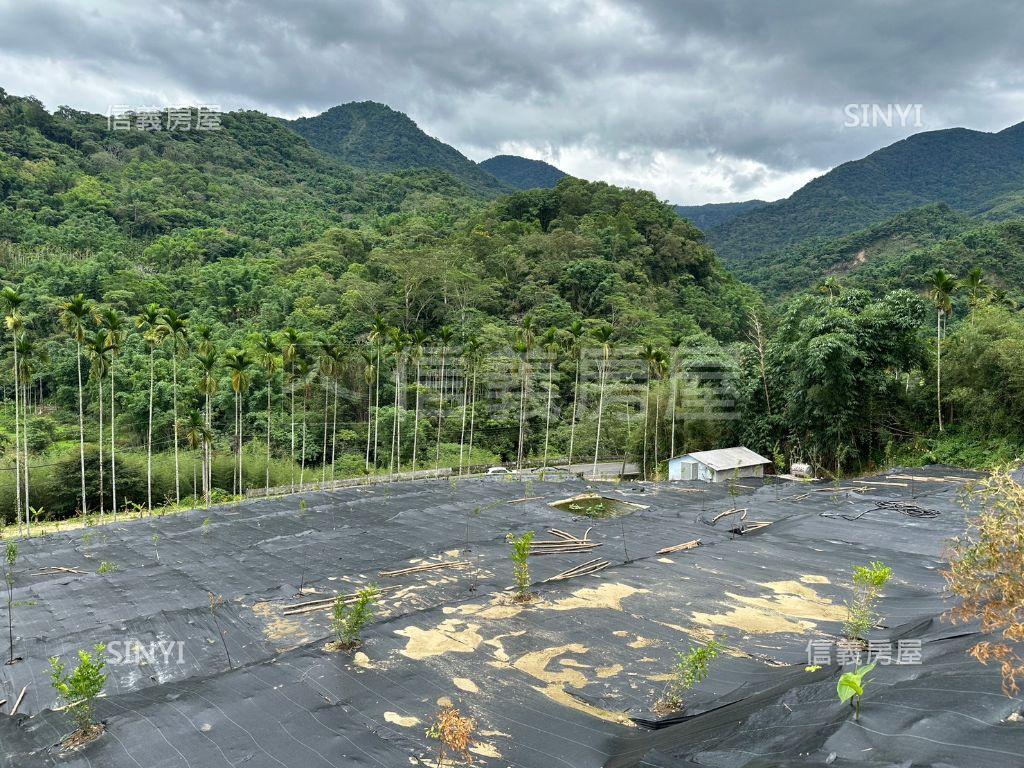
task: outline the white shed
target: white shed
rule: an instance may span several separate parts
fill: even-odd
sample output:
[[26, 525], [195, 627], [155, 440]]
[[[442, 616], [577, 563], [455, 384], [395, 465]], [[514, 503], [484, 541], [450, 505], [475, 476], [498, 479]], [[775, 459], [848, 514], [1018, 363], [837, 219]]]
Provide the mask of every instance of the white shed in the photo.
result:
[[734, 477], [763, 477], [765, 465], [771, 465], [772, 461], [743, 446], [690, 453], [669, 459], [669, 480], [699, 480], [707, 482], [725, 482]]

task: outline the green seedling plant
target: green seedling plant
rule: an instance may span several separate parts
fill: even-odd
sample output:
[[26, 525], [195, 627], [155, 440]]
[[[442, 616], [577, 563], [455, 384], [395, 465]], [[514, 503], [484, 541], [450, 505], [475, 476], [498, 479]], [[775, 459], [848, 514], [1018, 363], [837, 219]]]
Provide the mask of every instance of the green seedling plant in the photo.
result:
[[79, 664], [69, 673], [65, 664], [57, 657], [50, 658], [52, 685], [62, 701], [67, 705], [67, 711], [73, 716], [80, 734], [85, 735], [96, 730], [95, 715], [95, 700], [105, 688], [107, 676], [104, 672], [105, 664], [102, 657], [106, 650], [104, 645], [98, 643], [91, 652], [84, 650], [78, 650]]
[[864, 693], [865, 687], [868, 681], [865, 676], [874, 669], [876, 665], [874, 662], [860, 667], [854, 672], [846, 672], [840, 678], [837, 684], [837, 694], [841, 703], [849, 701], [855, 712], [854, 719], [859, 722], [860, 701]]
[[664, 712], [678, 710], [683, 706], [683, 694], [707, 678], [711, 662], [715, 660], [725, 648], [713, 637], [705, 646], [693, 648], [688, 653], [678, 653], [677, 662], [672, 671], [672, 676], [661, 698], [656, 705], [656, 710]]
[[14, 570], [18, 557], [18, 545], [13, 542], [8, 542], [5, 549], [4, 568], [4, 578], [7, 594], [7, 607], [9, 631], [9, 657], [6, 663], [10, 665], [15, 663], [16, 659], [14, 655], [13, 625], [14, 589]]
[[529, 531], [518, 537], [511, 534], [507, 534], [507, 540], [512, 546], [511, 556], [517, 601], [526, 603], [530, 598], [529, 590], [531, 583], [528, 561], [531, 546], [535, 533], [534, 531]]
[[101, 561], [100, 565], [97, 571], [100, 575], [105, 574], [117, 572], [119, 570], [119, 566], [116, 563], [108, 561]]
[[844, 623], [844, 635], [851, 640], [863, 641], [865, 636], [875, 625], [880, 617], [877, 612], [876, 607], [881, 591], [891, 578], [893, 570], [879, 561], [874, 561], [865, 566], [854, 567], [853, 586], [853, 596], [847, 603], [847, 618]]
[[361, 633], [363, 629], [373, 618], [373, 606], [380, 597], [380, 589], [373, 584], [358, 590], [355, 601], [347, 605], [342, 597], [338, 597], [333, 604], [331, 626], [341, 649], [349, 650], [361, 644]]

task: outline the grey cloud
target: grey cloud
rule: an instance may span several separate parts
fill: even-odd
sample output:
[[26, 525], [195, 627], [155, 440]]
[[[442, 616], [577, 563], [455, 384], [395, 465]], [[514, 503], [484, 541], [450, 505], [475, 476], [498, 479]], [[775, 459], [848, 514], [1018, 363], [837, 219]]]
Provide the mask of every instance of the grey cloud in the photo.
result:
[[[479, 158], [509, 146], [568, 159], [587, 157], [586, 170], [640, 186], [650, 183], [664, 197], [699, 203], [701, 194], [743, 196], [792, 183], [922, 129], [915, 127], [842, 128], [846, 103], [921, 103], [926, 129], [958, 125], [994, 131], [1023, 118], [1024, 104], [1018, 37], [1020, 13], [1017, 1], [820, 3], [813, 0], [767, 3], [732, 0], [575, 0], [524, 2], [307, 0], [303, 2], [170, 0], [146, 5], [119, 0], [85, 6], [72, 0], [0, 1], [0, 58], [38, 73], [22, 77], [51, 108], [62, 102], [103, 112], [110, 93], [154, 100], [170, 96], [291, 116], [314, 113], [344, 101], [373, 99], [407, 112], [429, 132]], [[58, 62], [81, 83], [48, 74], [47, 63]], [[666, 178], [655, 160], [666, 156], [677, 173]]]

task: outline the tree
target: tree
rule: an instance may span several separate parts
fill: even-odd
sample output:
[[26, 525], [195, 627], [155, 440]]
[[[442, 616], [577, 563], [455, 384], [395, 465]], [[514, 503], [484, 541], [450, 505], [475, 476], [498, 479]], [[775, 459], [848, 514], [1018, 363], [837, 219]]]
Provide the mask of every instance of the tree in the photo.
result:
[[391, 328], [388, 334], [392, 343], [392, 350], [394, 357], [394, 411], [391, 435], [392, 439], [391, 453], [389, 465], [389, 472], [393, 477], [395, 470], [400, 471], [401, 453], [401, 421], [399, 410], [401, 398], [401, 376], [403, 369], [403, 354], [407, 345], [406, 335], [398, 328]]
[[205, 345], [196, 353], [200, 368], [200, 382], [199, 389], [204, 398], [205, 439], [203, 443], [203, 453], [204, 475], [203, 482], [204, 500], [207, 507], [211, 503], [212, 480], [212, 445], [213, 439], [212, 416], [212, 396], [217, 392], [219, 387], [216, 372], [218, 357], [212, 345]]
[[18, 356], [18, 346], [19, 336], [24, 326], [24, 318], [20, 310], [21, 305], [25, 302], [25, 298], [21, 292], [12, 286], [6, 286], [0, 294], [6, 312], [5, 323], [12, 339], [15, 418], [15, 475], [16, 497], [16, 516], [19, 521], [19, 530], [21, 526], [22, 496], [21, 497], [22, 483], [20, 437], [21, 432], [20, 419], [20, 372]]
[[[212, 437], [212, 433], [207, 427], [204, 415], [197, 410], [191, 410], [186, 414], [183, 424], [184, 438], [190, 449], [199, 453], [201, 459], [202, 489], [204, 500], [209, 498], [207, 483], [208, 474], [207, 469], [207, 455], [206, 448]], [[194, 498], [197, 498], [199, 490], [193, 480]]]
[[443, 425], [443, 412], [445, 392], [445, 367], [447, 350], [454, 336], [454, 332], [449, 326], [444, 326], [437, 332], [437, 339], [440, 344], [440, 351], [441, 357], [440, 366], [439, 390], [435, 460], [435, 473], [439, 471], [440, 465], [440, 449]]
[[468, 453], [468, 460], [472, 466], [472, 460], [474, 441], [476, 407], [477, 377], [481, 356], [482, 348], [478, 337], [472, 334], [464, 344], [463, 354], [470, 368], [470, 404], [469, 408], [470, 422]]
[[17, 358], [21, 384], [22, 420], [22, 442], [21, 451], [24, 459], [22, 463], [24, 491], [24, 517], [27, 530], [31, 533], [30, 476], [28, 430], [29, 423], [27, 410], [29, 403], [29, 395], [36, 368], [36, 363], [46, 357], [45, 350], [40, 348], [37, 343], [28, 337], [23, 331], [15, 340], [14, 345]]
[[288, 369], [288, 375], [287, 379], [290, 392], [290, 436], [291, 480], [291, 489], [294, 493], [295, 487], [294, 467], [295, 463], [295, 445], [296, 441], [295, 432], [295, 366], [301, 354], [302, 340], [297, 331], [290, 327], [285, 327], [282, 332], [283, 339], [282, 346], [282, 353], [283, 363]]
[[514, 347], [520, 359], [521, 387], [519, 414], [519, 430], [517, 454], [517, 469], [521, 472], [523, 463], [525, 450], [526, 396], [529, 378], [529, 356], [532, 350], [535, 337], [534, 322], [532, 316], [527, 315], [523, 318], [521, 326], [517, 329]]
[[975, 312], [990, 291], [982, 268], [975, 266], [967, 273], [964, 284], [969, 294], [969, 304], [971, 311], [971, 322], [973, 326]]
[[930, 292], [936, 311], [936, 398], [939, 432], [943, 431], [942, 399], [942, 343], [945, 321], [952, 312], [952, 303], [951, 298], [958, 286], [957, 281], [940, 268], [932, 274], [930, 280]]
[[81, 481], [81, 511], [83, 515], [87, 515], [85, 459], [84, 413], [84, 392], [82, 374], [82, 346], [85, 340], [86, 328], [86, 318], [90, 316], [93, 310], [91, 302], [85, 299], [84, 295], [80, 293], [61, 303], [60, 320], [66, 332], [74, 338], [76, 345], [76, 356], [78, 380], [78, 391]]
[[542, 466], [547, 467], [553, 388], [553, 368], [557, 355], [562, 348], [557, 329], [552, 326], [540, 337], [540, 344], [546, 353], [548, 366], [546, 415], [545, 420], [545, 433]]
[[100, 517], [102, 522], [105, 512], [104, 491], [103, 442], [104, 408], [104, 395], [103, 386], [108, 367], [108, 360], [109, 348], [106, 329], [98, 328], [86, 339], [87, 351], [91, 359], [91, 366], [90, 371], [97, 383], [98, 401], [98, 415], [99, 433], [98, 437], [99, 467], [99, 505]]
[[105, 663], [102, 659], [106, 649], [104, 645], [99, 644], [94, 647], [93, 652], [78, 650], [79, 663], [70, 674], [66, 672], [66, 666], [56, 657], [50, 658], [51, 670], [51, 681], [60, 698], [66, 703], [67, 709], [73, 716], [81, 734], [85, 735], [94, 729], [94, 715], [95, 700], [104, 689], [107, 678], [103, 671]]
[[611, 350], [613, 345], [614, 332], [610, 326], [602, 326], [595, 329], [592, 336], [602, 349], [602, 363], [600, 373], [598, 410], [594, 460], [592, 475], [597, 476], [597, 466], [599, 455], [604, 396]]
[[678, 400], [678, 389], [677, 380], [682, 361], [682, 347], [686, 337], [681, 334], [673, 334], [671, 341], [672, 353], [669, 383], [669, 391], [671, 415], [670, 420], [670, 458], [676, 457], [676, 420]]
[[412, 335], [410, 353], [410, 359], [415, 362], [416, 370], [416, 377], [415, 410], [413, 432], [412, 465], [412, 471], [415, 475], [418, 451], [418, 426], [420, 410], [421, 378], [421, 366], [426, 345], [431, 337], [422, 329], [417, 329]]
[[376, 373], [372, 348], [359, 352], [363, 365], [363, 372], [364, 380], [367, 386], [367, 435], [365, 455], [365, 473], [370, 474], [370, 460], [372, 440], [373, 400], [373, 384]]
[[373, 617], [373, 605], [379, 599], [380, 591], [376, 586], [370, 585], [359, 590], [356, 594], [355, 599], [348, 603], [344, 598], [339, 596], [335, 601], [332, 607], [331, 627], [336, 636], [339, 647], [343, 649], [352, 649], [361, 643], [361, 631]]
[[180, 503], [180, 476], [179, 453], [177, 363], [179, 355], [188, 352], [188, 313], [178, 313], [172, 309], [166, 309], [161, 323], [164, 337], [171, 340], [172, 380], [173, 430], [175, 477], [175, 504]]
[[570, 437], [567, 461], [569, 470], [571, 469], [573, 454], [577, 409], [579, 397], [580, 377], [582, 358], [582, 339], [585, 331], [583, 324], [579, 321], [574, 321], [567, 330], [568, 336], [568, 350], [574, 359], [575, 367], [575, 373], [573, 393], [573, 402], [570, 429]]
[[368, 337], [368, 341], [375, 350], [376, 354], [374, 397], [373, 449], [374, 469], [378, 466], [379, 411], [381, 358], [383, 346], [388, 334], [389, 328], [382, 316], [378, 313], [374, 317]]
[[[155, 350], [163, 341], [165, 328], [162, 322], [164, 311], [157, 303], [149, 303], [136, 318], [136, 326], [141, 331], [148, 350], [149, 366], [148, 413], [147, 432], [147, 509], [152, 515], [152, 464], [153, 408], [155, 375], [154, 366]], [[83, 505], [85, 496], [84, 471], [84, 435], [83, 437], [83, 486]], [[71, 315], [72, 321], [79, 316]], [[79, 321], [75, 327], [82, 327]], [[80, 346], [80, 340], [76, 337], [76, 341]], [[80, 368], [80, 351], [79, 353], [79, 370]]]
[[111, 307], [104, 307], [100, 314], [101, 323], [107, 332], [107, 341], [110, 363], [109, 368], [110, 386], [110, 458], [111, 476], [112, 510], [116, 520], [118, 507], [117, 496], [116, 461], [116, 425], [115, 402], [115, 371], [117, 354], [120, 350], [125, 337], [125, 324], [119, 312]]
[[281, 352], [281, 348], [274, 336], [267, 331], [258, 336], [254, 344], [260, 357], [260, 361], [267, 378], [266, 425], [266, 456], [265, 479], [265, 493], [269, 496], [270, 480], [271, 440], [272, 406], [271, 395], [274, 377], [278, 369], [278, 357]]
[[648, 478], [647, 461], [648, 430], [650, 419], [650, 408], [651, 382], [656, 361], [656, 350], [648, 343], [639, 351], [639, 359], [645, 364], [646, 372], [646, 379], [642, 452], [641, 472], [644, 479]]
[[242, 447], [243, 449], [242, 394], [247, 390], [249, 383], [249, 369], [252, 363], [252, 359], [248, 351], [235, 349], [225, 352], [225, 364], [230, 374], [231, 386], [234, 396], [235, 441], [237, 464], [237, 472], [233, 479], [233, 485], [237, 494], [244, 494]]

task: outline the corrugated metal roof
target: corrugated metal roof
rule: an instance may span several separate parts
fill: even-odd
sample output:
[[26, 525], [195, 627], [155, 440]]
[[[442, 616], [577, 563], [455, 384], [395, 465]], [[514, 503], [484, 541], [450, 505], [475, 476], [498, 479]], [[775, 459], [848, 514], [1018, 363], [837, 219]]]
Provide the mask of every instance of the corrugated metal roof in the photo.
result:
[[745, 447], [740, 446], [736, 447], [689, 453], [676, 458], [684, 458], [689, 457], [715, 470], [725, 470], [772, 463], [770, 460]]

